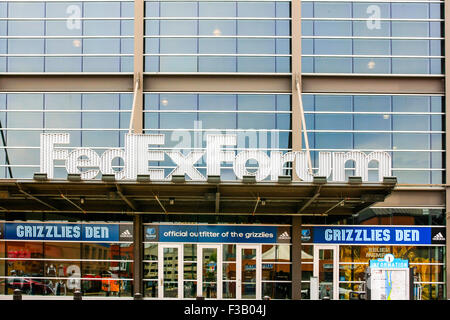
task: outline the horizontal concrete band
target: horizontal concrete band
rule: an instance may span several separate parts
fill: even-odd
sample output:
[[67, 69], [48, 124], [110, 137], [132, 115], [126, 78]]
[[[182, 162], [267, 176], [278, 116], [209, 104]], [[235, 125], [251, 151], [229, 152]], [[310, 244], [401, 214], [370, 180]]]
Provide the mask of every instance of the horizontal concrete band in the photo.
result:
[[[166, 74], [150, 75], [144, 75], [143, 88], [145, 92], [258, 92], [291, 93], [292, 79], [290, 75], [278, 75], [250, 74], [243, 75], [235, 74], [231, 75], [197, 74]], [[367, 76], [345, 75], [302, 75], [302, 93], [356, 93], [379, 94], [444, 94], [444, 78], [438, 77], [416, 76], [407, 77], [397, 76]], [[128, 92], [133, 93], [133, 74], [1, 74], [0, 79], [0, 92]]]

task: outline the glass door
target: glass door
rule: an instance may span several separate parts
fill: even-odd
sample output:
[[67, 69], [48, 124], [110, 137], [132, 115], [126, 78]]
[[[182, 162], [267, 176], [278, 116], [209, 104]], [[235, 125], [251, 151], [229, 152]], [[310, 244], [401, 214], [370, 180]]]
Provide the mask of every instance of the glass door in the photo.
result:
[[337, 246], [326, 246], [314, 245], [314, 276], [318, 278], [319, 292], [319, 299], [330, 299], [335, 300], [339, 299], [338, 272], [338, 265]]
[[261, 299], [261, 247], [258, 245], [237, 245], [237, 270], [236, 274], [237, 282], [237, 290], [236, 295], [237, 299]]
[[197, 295], [205, 298], [206, 299], [222, 299], [222, 254], [221, 245], [198, 245], [197, 249], [198, 257], [197, 280], [198, 280]]
[[160, 244], [158, 248], [158, 254], [159, 258], [158, 263], [158, 294], [159, 298], [170, 298], [183, 299], [183, 275], [182, 271], [183, 261], [182, 259], [183, 255], [183, 246], [180, 244]]

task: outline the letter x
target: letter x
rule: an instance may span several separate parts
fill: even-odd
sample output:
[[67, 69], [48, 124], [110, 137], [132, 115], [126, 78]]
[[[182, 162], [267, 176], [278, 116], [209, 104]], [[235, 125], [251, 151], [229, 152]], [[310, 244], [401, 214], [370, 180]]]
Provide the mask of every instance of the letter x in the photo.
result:
[[174, 169], [169, 175], [169, 177], [173, 175], [183, 175], [187, 174], [192, 180], [197, 181], [204, 181], [205, 177], [194, 167], [194, 164], [206, 153], [201, 151], [191, 151], [188, 155], [184, 156], [181, 152], [177, 151], [169, 151], [165, 153], [177, 164], [177, 168]]

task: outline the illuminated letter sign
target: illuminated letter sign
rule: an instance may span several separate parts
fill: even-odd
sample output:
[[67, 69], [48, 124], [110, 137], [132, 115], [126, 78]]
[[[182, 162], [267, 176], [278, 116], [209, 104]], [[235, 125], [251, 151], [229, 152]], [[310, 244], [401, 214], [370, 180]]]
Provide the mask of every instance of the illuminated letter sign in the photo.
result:
[[[54, 160], [65, 160], [65, 167], [68, 173], [79, 173], [82, 179], [94, 179], [99, 173], [106, 174], [114, 174], [117, 180], [135, 180], [138, 174], [148, 174], [151, 180], [170, 180], [173, 175], [187, 175], [192, 181], [206, 181], [206, 177], [198, 169], [195, 165], [204, 157], [206, 162], [206, 175], [220, 175], [222, 162], [231, 163], [235, 176], [240, 179], [247, 175], [254, 175], [257, 181], [267, 180], [276, 181], [283, 171], [284, 164], [290, 162], [295, 164], [294, 170], [302, 181], [313, 181], [314, 176], [321, 176], [330, 177], [332, 181], [341, 182], [345, 181], [345, 164], [349, 161], [355, 161], [355, 176], [360, 176], [363, 181], [368, 181], [369, 162], [374, 161], [378, 162], [378, 180], [382, 181], [384, 177], [391, 175], [391, 156], [386, 152], [376, 151], [368, 154], [359, 151], [341, 152], [318, 152], [319, 166], [316, 172], [311, 173], [308, 169], [306, 152], [300, 151], [294, 151], [283, 154], [277, 150], [268, 154], [264, 151], [256, 149], [250, 149], [239, 152], [225, 148], [237, 146], [236, 134], [214, 134], [206, 136], [206, 151], [192, 151], [186, 155], [177, 150], [171, 151], [163, 151], [159, 149], [151, 149], [164, 144], [164, 135], [146, 134], [126, 134], [124, 149], [114, 148], [107, 150], [101, 155], [89, 148], [75, 148], [71, 151], [54, 146], [58, 144], [69, 144], [70, 138], [69, 133], [43, 133], [41, 137], [41, 148], [40, 169], [41, 173], [46, 173], [51, 180], [54, 176]], [[166, 177], [163, 169], [149, 169], [149, 161], [165, 161], [165, 154], [177, 165]], [[116, 158], [121, 158], [124, 164], [122, 170], [113, 170], [112, 161]], [[249, 160], [254, 160], [258, 161], [258, 166], [254, 172], [249, 172], [246, 165]]]

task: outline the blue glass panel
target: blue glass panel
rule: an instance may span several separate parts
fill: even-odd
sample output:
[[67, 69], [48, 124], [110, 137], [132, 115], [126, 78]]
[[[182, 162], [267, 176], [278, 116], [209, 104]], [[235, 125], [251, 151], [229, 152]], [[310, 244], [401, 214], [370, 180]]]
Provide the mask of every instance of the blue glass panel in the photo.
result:
[[301, 2], [301, 12], [302, 18], [310, 18], [314, 17], [313, 11], [314, 13], [313, 7], [313, 3], [311, 2]]
[[62, 18], [71, 17], [69, 18], [81, 17], [82, 9], [82, 2], [46, 2], [45, 16], [48, 18]]
[[43, 18], [45, 13], [45, 7], [43, 2], [36, 2], [10, 2], [8, 5], [8, 18]]
[[276, 35], [279, 36], [289, 36], [290, 34], [290, 21], [286, 20], [277, 20], [276, 22], [275, 20], [276, 28]]
[[354, 122], [355, 130], [385, 130], [383, 131], [391, 130], [391, 116], [387, 114], [383, 115], [378, 114], [374, 115], [362, 114], [354, 114]]
[[429, 63], [429, 59], [413, 58], [392, 58], [392, 72], [400, 74], [425, 74], [429, 73], [430, 67]]
[[59, 20], [53, 21], [50, 20], [45, 22], [46, 23], [46, 27], [45, 29], [46, 35], [51, 36], [77, 36], [82, 35], [82, 29], [83, 25], [81, 22], [78, 24], [75, 23], [71, 24], [66, 21], [61, 21]]
[[193, 17], [197, 16], [197, 2], [182, 2], [179, 1], [175, 2], [160, 2], [160, 17]]
[[314, 35], [314, 22], [312, 21], [302, 21], [301, 24], [302, 36], [310, 36]]
[[85, 110], [119, 110], [119, 94], [82, 94], [82, 108]]
[[303, 57], [301, 58], [302, 68], [302, 72], [305, 73], [313, 73], [314, 71], [314, 61], [312, 57]]
[[[9, 149], [8, 152], [9, 159], [11, 164], [18, 165], [39, 165], [39, 150], [33, 149]], [[15, 176], [14, 172], [12, 176]], [[26, 168], [22, 168], [20, 169], [24, 169]]]
[[82, 72], [82, 57], [45, 57], [45, 72]]
[[97, 130], [93, 131], [82, 131], [82, 147], [118, 147], [119, 143], [119, 132], [116, 130], [111, 131], [107, 130]]
[[352, 124], [352, 116], [348, 114], [315, 114], [315, 128], [319, 130], [352, 130], [353, 125]]
[[238, 20], [237, 25], [238, 35], [265, 36], [263, 35], [270, 36], [275, 36], [275, 21], [267, 20]]
[[52, 110], [81, 110], [81, 94], [71, 94], [65, 93], [63, 94], [45, 94], [45, 109]]
[[428, 37], [429, 31], [429, 22], [421, 22], [413, 21], [415, 22], [396, 21], [392, 21], [392, 36], [402, 36], [404, 37], [408, 36], [413, 37]]
[[180, 114], [174, 113], [160, 113], [160, 128], [163, 129], [177, 129], [179, 128], [194, 129], [194, 122], [197, 121], [197, 114], [195, 113], [182, 113], [182, 117], [180, 117]]
[[352, 54], [352, 39], [314, 39], [314, 48], [315, 54]]
[[444, 182], [444, 173], [441, 171], [432, 171], [431, 174], [431, 183], [434, 184], [443, 184]]
[[429, 55], [429, 42], [426, 40], [392, 40], [392, 54], [395, 55]]
[[366, 21], [353, 21], [353, 35], [356, 36], [381, 37], [382, 36], [390, 36], [390, 32], [391, 28], [389, 21], [378, 21], [375, 25], [370, 20]]
[[429, 18], [432, 19], [440, 19], [444, 17], [442, 15], [441, 17], [441, 12], [442, 4], [438, 3], [431, 3], [429, 4], [430, 8], [430, 14]]
[[315, 133], [315, 148], [320, 149], [353, 149], [352, 137], [352, 133]]
[[120, 17], [120, 2], [84, 2], [83, 16], [87, 18], [94, 18], [107, 17], [109, 18]]
[[88, 113], [82, 113], [82, 120], [83, 128], [93, 128], [106, 129], [119, 128], [119, 114], [110, 112], [90, 112]]
[[191, 20], [160, 20], [160, 35], [197, 35], [197, 21]]
[[387, 112], [391, 111], [391, 96], [354, 96], [354, 111], [358, 111], [379, 112], [383, 111]]
[[314, 16], [317, 18], [352, 18], [352, 7], [351, 3], [341, 2], [343, 3], [323, 2], [314, 2]]
[[121, 2], [121, 16], [124, 17], [134, 17], [134, 3], [132, 2]]
[[444, 166], [445, 158], [444, 153], [438, 152], [432, 152], [431, 155], [431, 168], [444, 168]]
[[83, 25], [84, 35], [105, 35], [107, 36], [120, 35], [120, 31], [121, 27], [120, 21], [110, 20], [84, 20]]
[[198, 41], [199, 49], [199, 53], [236, 53], [236, 39], [224, 38], [199, 38]]
[[439, 96], [432, 96], [431, 99], [431, 107], [430, 112], [444, 112], [443, 105], [443, 97]]
[[420, 152], [414, 151], [416, 152], [394, 152], [392, 157], [393, 163], [393, 167], [398, 168], [430, 168], [430, 153], [426, 152]]
[[49, 113], [46, 113], [44, 120], [45, 120], [44, 125], [47, 128], [81, 128], [81, 116], [79, 113], [57, 112], [53, 112]]
[[91, 54], [102, 53], [106, 53], [110, 54], [115, 53], [120, 53], [120, 40], [118, 39], [84, 39], [83, 42], [83, 53]]
[[275, 58], [276, 66], [276, 72], [279, 73], [288, 73], [291, 71], [290, 67], [291, 69], [290, 57], [277, 57]]
[[287, 130], [291, 129], [291, 118], [289, 114], [277, 114], [276, 117], [276, 128], [282, 130]]
[[430, 104], [430, 98], [426, 96], [392, 96], [393, 102], [393, 107], [392, 111], [397, 112], [429, 112]]
[[430, 27], [430, 37], [443, 37], [444, 35], [444, 31], [443, 22], [431, 22], [429, 23]]
[[159, 2], [145, 1], [145, 17], [159, 17], [159, 12], [160, 4]]
[[236, 16], [236, 3], [232, 2], [199, 2], [199, 17], [232, 17]]
[[8, 39], [8, 53], [13, 54], [31, 54], [36, 53], [34, 54], [44, 53], [44, 40], [42, 39]]
[[393, 170], [393, 175], [396, 176], [399, 183], [404, 183], [425, 184], [429, 184], [430, 182], [430, 172], [428, 171], [415, 171], [397, 170]]
[[276, 39], [276, 53], [279, 54], [289, 54], [291, 53], [290, 44], [290, 39]]
[[442, 46], [442, 41], [440, 40], [429, 40], [430, 46], [430, 55], [435, 56], [439, 56], [443, 55]]
[[7, 34], [7, 21], [1, 21], [0, 19], [0, 36], [6, 36]]
[[392, 18], [413, 19], [427, 19], [429, 16], [429, 4], [423, 3], [392, 3], [391, 6], [392, 14]]
[[291, 96], [289, 95], [277, 95], [276, 97], [277, 111], [291, 111]]
[[44, 22], [42, 21], [8, 21], [8, 35], [13, 36], [40, 36], [44, 35]]
[[42, 112], [19, 112], [9, 111], [7, 115], [7, 122], [8, 128], [41, 128], [43, 124], [43, 116]]
[[145, 53], [154, 53], [152, 54], [158, 53], [160, 52], [160, 48], [159, 43], [160, 45], [160, 39], [158, 38], [145, 38]]
[[275, 2], [238, 2], [238, 17], [275, 17]]
[[134, 54], [134, 39], [122, 39], [120, 40], [121, 44], [121, 53], [127, 53]]
[[167, 56], [161, 56], [160, 59], [160, 72], [197, 72], [197, 57], [193, 57], [189, 56], [190, 57]]
[[144, 128], [149, 129], [158, 129], [159, 127], [159, 114], [155, 113], [144, 113]]
[[353, 39], [353, 49], [354, 54], [359, 55], [367, 55], [371, 54], [382, 55], [390, 55], [390, 40], [360, 39]]
[[120, 72], [120, 57], [83, 57], [83, 72]]
[[[290, 17], [291, 13], [290, 12], [290, 3], [288, 2], [275, 2], [276, 6], [276, 17], [286, 17], [286, 18]], [[302, 10], [302, 17], [304, 13]]]
[[383, 150], [387, 150], [391, 149], [391, 138], [390, 134], [386, 133], [354, 133], [354, 149], [362, 149], [375, 150], [379, 149]]
[[10, 110], [42, 110], [43, 106], [43, 94], [7, 94], [7, 108]]
[[393, 131], [430, 131], [430, 117], [427, 115], [393, 115]]
[[223, 21], [217, 20], [199, 20], [199, 35], [222, 36], [236, 35], [236, 21], [227, 20]]
[[230, 113], [214, 113], [210, 114], [206, 113], [200, 113], [198, 116], [201, 123], [203, 129], [227, 129], [236, 127], [236, 114]]
[[244, 113], [240, 113], [237, 115], [238, 119], [238, 124], [237, 128], [240, 129], [275, 129], [275, 115], [271, 114], [266, 114], [254, 113], [250, 114]]
[[46, 53], [53, 54], [57, 53], [64, 54], [78, 54], [82, 52], [82, 41], [79, 39], [46, 39], [45, 41], [46, 49]]
[[238, 53], [247, 54], [253, 53], [260, 54], [271, 54], [275, 53], [275, 39], [237, 39]]
[[21, 130], [19, 131], [8, 131], [7, 134], [7, 142], [8, 146], [24, 146], [28, 147], [30, 146], [39, 147], [40, 145], [40, 135], [41, 131], [29, 131]]
[[339, 58], [329, 57], [331, 58], [325, 57], [315, 57], [314, 60], [314, 71], [320, 73], [318, 72], [327, 73], [352, 73], [352, 58]]
[[197, 39], [185, 38], [164, 38], [160, 39], [160, 53], [197, 53]]
[[352, 2], [353, 10], [353, 18], [368, 18], [367, 22], [371, 19], [382, 18], [390, 18], [390, 3], [375, 3], [377, 2], [369, 3], [365, 3]]
[[0, 57], [0, 72], [6, 72], [6, 57]]
[[0, 2], [0, 18], [6, 18], [7, 16], [7, 3], [5, 2]]
[[391, 73], [391, 59], [387, 58], [353, 58], [353, 71], [356, 73], [373, 73], [386, 74]]
[[237, 72], [266, 72], [270, 73], [275, 72], [275, 57], [238, 57]]
[[275, 110], [275, 103], [276, 105], [275, 95], [248, 95], [242, 94], [238, 96], [238, 110], [243, 110], [266, 111]]
[[443, 144], [443, 135], [441, 134], [431, 134], [431, 149], [434, 150], [442, 150], [445, 148]]
[[352, 111], [352, 96], [342, 96], [322, 95], [316, 95], [315, 98], [315, 111]]
[[199, 102], [199, 110], [236, 110], [237, 99], [236, 95], [230, 94], [220, 94], [208, 95], [202, 94], [198, 96]]
[[236, 57], [198, 57], [198, 71], [201, 72], [236, 72]]
[[44, 58], [32, 57], [9, 57], [8, 60], [8, 71], [11, 72], [43, 72], [44, 70]]
[[314, 35], [327, 36], [352, 36], [352, 26], [350, 21], [314, 21]]
[[189, 94], [160, 94], [160, 110], [197, 110], [197, 95]]
[[393, 136], [393, 148], [398, 150], [405, 149], [417, 150], [424, 149], [429, 149], [429, 140], [430, 134], [413, 133], [409, 134], [410, 133], [395, 133], [391, 136]]
[[144, 68], [145, 72], [159, 72], [160, 68], [159, 67], [159, 57], [144, 57]]
[[443, 74], [444, 69], [443, 66], [443, 59], [430, 59], [430, 73], [433, 74]]

